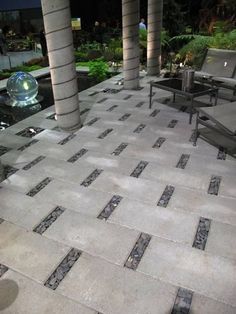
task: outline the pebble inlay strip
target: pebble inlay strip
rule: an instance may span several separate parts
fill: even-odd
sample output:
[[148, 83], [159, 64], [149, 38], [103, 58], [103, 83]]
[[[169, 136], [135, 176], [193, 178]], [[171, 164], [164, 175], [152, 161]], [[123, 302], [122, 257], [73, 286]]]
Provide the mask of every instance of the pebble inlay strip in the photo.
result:
[[133, 171], [130, 175], [130, 176], [138, 178], [142, 172], [148, 164], [148, 162], [144, 161], [140, 161], [136, 168]]
[[124, 121], [128, 119], [131, 115], [132, 114], [127, 113], [125, 114], [120, 118], [117, 120], [121, 121]]
[[162, 137], [159, 137], [155, 143], [152, 147], [153, 148], [160, 148], [162, 144], [166, 141], [166, 138]]
[[4, 266], [6, 265], [0, 264], [0, 279], [4, 273], [7, 272], [8, 268], [9, 267]]
[[96, 117], [92, 119], [85, 125], [90, 126], [92, 125], [99, 120], [101, 118]]
[[71, 134], [65, 138], [57, 143], [60, 145], [64, 145], [68, 142], [75, 137], [76, 137], [76, 134]]
[[113, 130], [114, 129], [110, 128], [108, 129], [107, 129], [98, 136], [98, 139], [104, 139], [107, 135], [113, 131]]
[[155, 109], [150, 115], [150, 117], [155, 117], [160, 111], [161, 110]]
[[47, 177], [38, 184], [27, 193], [26, 195], [33, 197], [35, 195], [47, 185], [54, 179], [50, 177]]
[[124, 266], [133, 270], [136, 270], [141, 259], [151, 239], [151, 237], [149, 234], [141, 233], [141, 234], [135, 245], [130, 254], [127, 260], [124, 265]]
[[144, 105], [144, 103], [146, 102], [142, 101], [138, 103], [135, 107], [139, 108]]
[[103, 220], [107, 220], [110, 216], [114, 210], [119, 204], [122, 199], [122, 197], [118, 195], [114, 195], [102, 211], [98, 216], [97, 218]]
[[28, 170], [38, 163], [44, 159], [45, 159], [45, 156], [40, 156], [38, 157], [26, 165], [21, 169], [25, 170]]
[[179, 121], [174, 119], [173, 120], [172, 119], [168, 125], [168, 128], [174, 128], [178, 122]]
[[18, 147], [18, 151], [23, 151], [27, 148], [36, 143], [40, 141], [38, 140], [34, 139], [28, 143], [24, 145], [19, 148]]
[[145, 124], [141, 124], [132, 132], [136, 133], [140, 133], [146, 126]]
[[82, 252], [74, 248], [72, 248], [63, 260], [52, 274], [47, 280], [44, 285], [49, 288], [53, 290], [55, 290], [70, 270], [74, 264], [78, 259], [80, 256]]
[[208, 190], [208, 194], [217, 195], [218, 195], [220, 183], [221, 181], [221, 176], [218, 176], [212, 175], [211, 178]]
[[45, 130], [43, 128], [30, 126], [31, 127], [28, 127], [17, 133], [15, 134], [17, 135], [25, 137], [31, 138], [43, 131]]
[[101, 100], [97, 101], [97, 103], [101, 103], [105, 102], [108, 98], [102, 98]]
[[189, 290], [183, 288], [179, 288], [178, 291], [175, 301], [174, 306], [172, 310], [171, 314], [189, 314], [193, 295], [193, 292]]
[[173, 186], [169, 185], [167, 185], [160, 199], [157, 204], [159, 206], [163, 207], [167, 207], [167, 206], [172, 195], [175, 189]]
[[82, 115], [90, 110], [89, 108], [87, 108], [83, 109], [80, 113], [80, 115]]
[[0, 156], [6, 153], [12, 149], [4, 146], [2, 146], [0, 144]]
[[131, 95], [127, 95], [127, 96], [123, 98], [123, 100], [127, 100], [133, 96]]
[[88, 150], [83, 148], [81, 150], [72, 156], [72, 157], [67, 160], [69, 162], [74, 163], [76, 161], [81, 157], [88, 152]]
[[52, 224], [52, 223], [56, 221], [56, 220], [65, 210], [65, 208], [58, 206], [50, 213], [50, 214], [39, 223], [39, 225], [34, 228], [33, 231], [37, 233], [42, 235]]
[[116, 156], [120, 155], [120, 154], [128, 145], [128, 143], [121, 143], [111, 154]]
[[110, 112], [114, 110], [114, 109], [118, 107], [118, 105], [114, 105], [112, 106], [106, 110], [106, 111]]
[[48, 118], [45, 119], [56, 120], [55, 116], [56, 118], [56, 113], [54, 113], [52, 114], [46, 117]]
[[190, 155], [188, 154], [182, 154], [176, 166], [176, 168], [178, 168], [185, 169], [185, 168], [190, 157]]
[[227, 153], [227, 149], [223, 147], [219, 147], [218, 156], [217, 154], [217, 159], [222, 160], [226, 160]]
[[9, 177], [18, 171], [19, 169], [13, 167], [8, 165], [4, 165], [4, 172], [5, 178], [8, 178]]
[[115, 94], [121, 91], [118, 89], [105, 88], [103, 91], [105, 93], [111, 94]]
[[197, 230], [194, 241], [192, 246], [195, 248], [202, 250], [204, 250], [207, 241], [208, 235], [210, 228], [211, 220], [206, 218], [201, 217], [199, 221], [198, 227]]
[[90, 185], [103, 171], [102, 169], [96, 169], [80, 184], [85, 187], [86, 187]]

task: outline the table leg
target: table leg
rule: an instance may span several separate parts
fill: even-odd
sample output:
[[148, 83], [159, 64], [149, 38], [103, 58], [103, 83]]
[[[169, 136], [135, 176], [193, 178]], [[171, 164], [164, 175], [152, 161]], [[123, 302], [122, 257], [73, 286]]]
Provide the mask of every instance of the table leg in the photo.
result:
[[151, 109], [152, 105], [152, 84], [150, 84], [150, 89], [149, 102], [149, 109]]
[[191, 97], [191, 101], [190, 110], [189, 123], [190, 125], [192, 123], [192, 119], [193, 109], [193, 97]]
[[173, 103], [175, 103], [176, 98], [176, 94], [174, 92], [173, 94]]
[[215, 92], [215, 100], [214, 105], [216, 106], [217, 105], [218, 97], [218, 88]]
[[195, 131], [193, 132], [195, 132], [194, 137], [193, 146], [196, 146], [197, 140], [199, 134], [198, 129], [199, 114], [198, 110], [197, 112], [196, 123], [195, 127]]

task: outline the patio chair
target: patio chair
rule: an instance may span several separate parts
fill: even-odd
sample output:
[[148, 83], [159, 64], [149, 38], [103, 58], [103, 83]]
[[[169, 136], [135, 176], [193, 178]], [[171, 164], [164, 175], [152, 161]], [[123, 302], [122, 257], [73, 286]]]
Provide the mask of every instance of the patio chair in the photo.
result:
[[[214, 77], [230, 79], [234, 79], [235, 72], [236, 68], [236, 50], [229, 50], [221, 49], [209, 48], [206, 53], [200, 71], [195, 71], [195, 79], [202, 82], [207, 81], [211, 84], [211, 79]], [[227, 81], [225, 81], [225, 86], [228, 86]]]
[[236, 50], [230, 50], [209, 48], [206, 54], [200, 71], [195, 71], [195, 80], [199, 81], [199, 82], [208, 84], [219, 88], [220, 89], [222, 88], [234, 91], [233, 92], [233, 96], [229, 100], [235, 100], [234, 96], [236, 95]]
[[[207, 139], [214, 142], [218, 146], [222, 146], [226, 148], [230, 151], [231, 150], [234, 154], [236, 151], [236, 102], [231, 102], [224, 104], [211, 107], [202, 107], [196, 108], [197, 112], [196, 124], [195, 133], [194, 146], [196, 146], [197, 140], [199, 135], [201, 135]], [[231, 140], [227, 144], [231, 145], [229, 150], [226, 143], [226, 142], [227, 139]], [[199, 128], [199, 124], [205, 126], [205, 128]], [[208, 132], [212, 130], [215, 132]]]

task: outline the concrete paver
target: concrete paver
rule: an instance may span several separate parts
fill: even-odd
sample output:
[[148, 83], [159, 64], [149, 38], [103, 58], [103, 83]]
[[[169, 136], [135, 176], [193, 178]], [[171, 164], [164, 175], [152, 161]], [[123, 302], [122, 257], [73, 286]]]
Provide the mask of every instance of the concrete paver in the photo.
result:
[[[171, 97], [170, 93], [156, 89], [151, 111], [149, 107], [149, 81], [158, 78], [141, 75], [140, 84], [144, 89], [136, 91], [123, 90], [116, 82], [122, 78], [121, 74], [80, 93], [80, 108], [83, 127], [73, 134], [65, 132], [56, 127], [57, 121], [47, 118], [54, 114], [56, 108], [52, 106], [8, 128], [0, 134], [0, 157], [9, 178], [0, 183], [0, 309], [4, 306], [3, 314], [73, 313], [80, 314], [169, 314], [175, 308], [183, 312], [186, 305], [190, 314], [236, 314], [235, 240], [236, 229], [235, 158], [221, 151], [200, 138], [195, 148], [191, 142], [195, 117], [191, 126], [188, 122], [189, 113], [180, 110], [181, 104], [173, 106], [162, 103], [165, 97]], [[1, 303], [2, 290], [12, 299], [9, 305]], [[16, 298], [10, 293], [11, 283], [18, 289]], [[118, 93], [103, 92], [106, 88], [119, 89]], [[30, 127], [31, 131], [21, 135], [17, 133]], [[208, 102], [208, 97], [201, 97], [199, 101]]]

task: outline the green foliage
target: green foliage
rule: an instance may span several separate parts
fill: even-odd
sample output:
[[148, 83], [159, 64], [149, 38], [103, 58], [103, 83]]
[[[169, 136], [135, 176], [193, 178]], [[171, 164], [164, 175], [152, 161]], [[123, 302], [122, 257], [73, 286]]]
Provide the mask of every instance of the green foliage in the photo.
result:
[[236, 50], [236, 30], [233, 30], [233, 31], [226, 33], [220, 32], [216, 32], [216, 33], [212, 38], [210, 45], [210, 47], [214, 48], [225, 49], [229, 49]]
[[[147, 30], [143, 29], [140, 29], [139, 32], [139, 41], [141, 48], [147, 48]], [[170, 38], [167, 31], [163, 29], [161, 32], [161, 44], [162, 48], [169, 46], [169, 42]]]
[[189, 42], [183, 46], [179, 51], [177, 55], [178, 61], [185, 62], [186, 64], [194, 66], [195, 68], [199, 68], [207, 48], [211, 48], [226, 49], [236, 50], [236, 30], [224, 33], [219, 23], [212, 36], [192, 35], [184, 35], [176, 36], [170, 40], [171, 42], [176, 41], [182, 41], [186, 40]]
[[105, 48], [103, 52], [103, 56], [106, 61], [111, 61], [118, 62], [122, 60], [123, 58], [123, 57], [122, 38], [114, 38], [116, 39], [112, 39], [108, 42], [108, 46], [106, 47]]
[[89, 64], [89, 73], [88, 75], [93, 78], [98, 82], [100, 82], [106, 79], [107, 77], [109, 67], [108, 67], [107, 63], [100, 59], [96, 59], [98, 60], [90, 61]]
[[194, 65], [198, 69], [200, 65], [204, 56], [206, 50], [210, 45], [211, 40], [211, 36], [207, 36], [195, 35], [194, 38], [181, 48], [178, 53], [177, 56], [180, 60], [188, 64], [189, 65]]
[[79, 62], [84, 62], [89, 61], [87, 52], [79, 51], [75, 51], [74, 53], [75, 57], [75, 61], [76, 63]]

